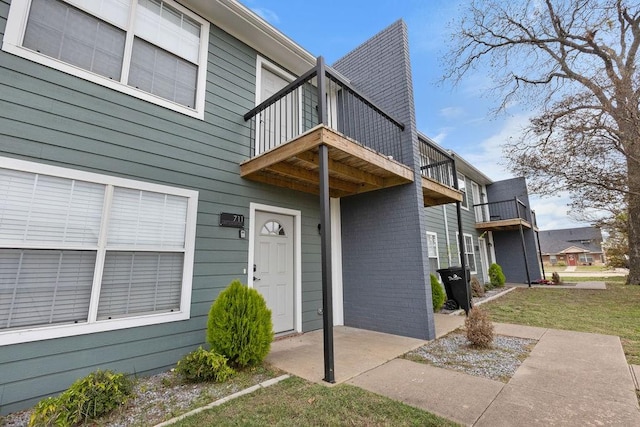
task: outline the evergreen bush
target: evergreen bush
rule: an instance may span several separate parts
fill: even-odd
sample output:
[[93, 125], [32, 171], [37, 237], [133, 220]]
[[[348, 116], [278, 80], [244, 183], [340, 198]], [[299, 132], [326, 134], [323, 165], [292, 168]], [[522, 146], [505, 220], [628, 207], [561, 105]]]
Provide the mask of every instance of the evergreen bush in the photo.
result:
[[493, 288], [500, 288], [504, 286], [506, 279], [499, 264], [493, 263], [489, 268], [489, 272], [490, 282]]
[[232, 365], [238, 367], [253, 366], [261, 363], [268, 353], [274, 335], [271, 314], [262, 295], [256, 290], [243, 285], [238, 280], [234, 280], [225, 290], [221, 292], [211, 307], [208, 318], [207, 339], [212, 351], [225, 356]]
[[494, 327], [486, 312], [479, 307], [475, 307], [470, 310], [465, 322], [466, 332], [467, 338], [474, 346], [482, 348], [487, 348], [491, 347], [494, 337]]
[[437, 278], [434, 274], [430, 274], [430, 281], [432, 293], [432, 297], [433, 311], [435, 312], [439, 311], [442, 307], [444, 303], [446, 298], [444, 290], [439, 282]]
[[124, 374], [98, 370], [76, 381], [65, 391], [57, 397], [49, 397], [40, 401], [35, 407], [29, 422], [29, 426], [53, 426], [64, 427], [76, 425], [105, 415], [125, 403], [133, 391], [133, 382]]
[[206, 351], [201, 347], [183, 357], [176, 365], [176, 372], [182, 376], [186, 381], [195, 382], [203, 382], [208, 381], [221, 382], [225, 381], [234, 374], [234, 370], [227, 365], [227, 358], [212, 351]]

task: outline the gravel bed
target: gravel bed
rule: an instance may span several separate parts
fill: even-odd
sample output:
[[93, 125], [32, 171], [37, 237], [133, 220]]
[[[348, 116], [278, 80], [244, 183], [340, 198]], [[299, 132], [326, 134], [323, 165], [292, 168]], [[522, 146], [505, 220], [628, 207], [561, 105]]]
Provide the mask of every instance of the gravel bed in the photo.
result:
[[[214, 383], [185, 383], [173, 371], [136, 379], [133, 396], [124, 407], [114, 412], [110, 416], [85, 425], [105, 427], [115, 427], [152, 426], [190, 410], [207, 404], [226, 396], [279, 375], [281, 372], [275, 370], [258, 368], [253, 372], [245, 372], [237, 374], [233, 379], [222, 384]], [[10, 414], [0, 420], [0, 427], [28, 427], [31, 409]]]
[[507, 383], [537, 342], [536, 340], [496, 335], [491, 349], [480, 349], [472, 346], [462, 332], [455, 331], [450, 334], [429, 343], [409, 353], [405, 357], [411, 360], [427, 363], [432, 365]]

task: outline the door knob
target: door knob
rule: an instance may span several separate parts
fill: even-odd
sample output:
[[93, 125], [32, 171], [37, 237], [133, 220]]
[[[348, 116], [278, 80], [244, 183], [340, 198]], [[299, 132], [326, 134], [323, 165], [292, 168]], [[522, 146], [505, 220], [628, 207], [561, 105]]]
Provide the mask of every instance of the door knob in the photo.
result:
[[254, 276], [253, 279], [253, 281], [258, 281], [261, 279]]

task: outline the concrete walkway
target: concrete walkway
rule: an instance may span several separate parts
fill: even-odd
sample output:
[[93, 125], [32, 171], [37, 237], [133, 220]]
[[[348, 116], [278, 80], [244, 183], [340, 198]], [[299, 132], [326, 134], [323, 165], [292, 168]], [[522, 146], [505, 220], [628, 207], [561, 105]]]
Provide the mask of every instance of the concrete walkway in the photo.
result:
[[[495, 324], [497, 334], [530, 338], [540, 340], [531, 353], [507, 384], [483, 378], [396, 358], [405, 353], [422, 345], [425, 341], [345, 327], [335, 327], [336, 380], [354, 385], [445, 417], [465, 425], [484, 426], [541, 425], [603, 425], [640, 426], [640, 413], [632, 372], [628, 366], [618, 337], [505, 324]], [[322, 383], [323, 367], [322, 330], [275, 341], [267, 361], [278, 368], [312, 381]], [[436, 315], [436, 332], [439, 337], [461, 326], [465, 319], [461, 316]]]

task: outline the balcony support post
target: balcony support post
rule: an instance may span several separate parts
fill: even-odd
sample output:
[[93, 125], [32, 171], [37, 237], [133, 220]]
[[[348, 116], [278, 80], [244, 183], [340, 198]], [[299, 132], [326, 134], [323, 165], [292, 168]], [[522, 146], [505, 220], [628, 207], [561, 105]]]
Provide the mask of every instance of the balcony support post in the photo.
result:
[[333, 329], [332, 290], [331, 240], [330, 203], [329, 193], [328, 152], [328, 147], [322, 143], [318, 148], [319, 152], [320, 196], [321, 226], [320, 230], [321, 234], [321, 258], [323, 309], [323, 332], [324, 354], [324, 381], [335, 384], [334, 359]]
[[[461, 202], [456, 200], [456, 211], [458, 231], [458, 246], [463, 276], [466, 301], [471, 301], [471, 295], [469, 295], [469, 288], [467, 285], [470, 279], [468, 276], [465, 250], [464, 245], [464, 239], [462, 223]], [[455, 189], [459, 191], [458, 177], [455, 159], [455, 155], [451, 155], [453, 161], [452, 165], [453, 183]], [[466, 191], [463, 196], [466, 197]]]
[[321, 55], [317, 59], [317, 72], [318, 114], [318, 124], [323, 124], [328, 125], [327, 103], [326, 100], [326, 73], [324, 59]]
[[[531, 286], [531, 282], [529, 269], [528, 262], [524, 232], [522, 221], [520, 221], [519, 228], [521, 237], [521, 241], [523, 253], [525, 269], [527, 279], [527, 283], [530, 288]], [[519, 200], [515, 196], [514, 201], [518, 218], [522, 218], [520, 211]], [[525, 210], [525, 216], [527, 213]]]

